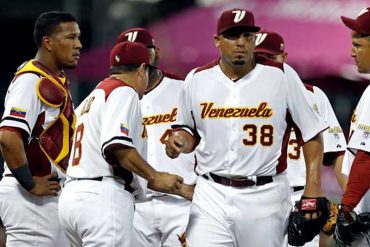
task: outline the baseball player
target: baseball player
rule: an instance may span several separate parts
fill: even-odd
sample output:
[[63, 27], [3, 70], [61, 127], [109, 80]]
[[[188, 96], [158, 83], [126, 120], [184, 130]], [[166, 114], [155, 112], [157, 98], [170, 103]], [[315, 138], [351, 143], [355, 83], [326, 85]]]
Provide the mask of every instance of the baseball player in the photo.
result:
[[141, 199], [145, 197], [146, 182], [135, 174], [137, 174], [149, 181], [147, 187], [167, 193], [174, 193], [181, 194], [182, 177], [156, 171], [145, 161], [146, 151], [146, 139], [147, 135], [141, 114], [139, 101], [148, 85], [149, 58], [147, 48], [142, 44], [135, 42], [124, 42], [113, 47], [110, 56], [110, 76], [101, 82], [81, 104], [76, 110], [77, 121], [71, 156], [67, 173], [68, 178], [59, 201], [59, 219], [69, 238], [75, 246], [104, 246], [108, 243], [113, 246], [131, 247], [132, 229], [134, 209], [133, 197]]
[[[324, 119], [329, 124], [329, 128], [323, 132], [324, 156], [324, 160], [330, 164], [334, 163], [336, 172], [340, 170], [341, 165], [346, 147], [346, 141], [342, 130], [336, 117], [332, 107], [327, 97], [322, 90], [315, 86], [305, 84], [308, 93], [313, 96], [316, 103], [315, 105], [318, 111]], [[293, 206], [302, 196], [306, 178], [306, 171], [302, 148], [294, 130], [292, 128], [288, 144], [288, 163], [287, 174], [291, 189], [291, 201]], [[258, 56], [264, 56], [274, 61], [286, 64], [288, 58], [288, 54], [285, 50], [285, 44], [283, 38], [278, 33], [265, 30], [257, 32], [255, 54]], [[319, 237], [317, 236], [313, 241], [305, 244], [305, 246], [319, 246]], [[337, 177], [342, 177], [342, 175], [338, 173]], [[321, 246], [324, 246], [324, 240], [322, 242]], [[339, 179], [340, 182], [346, 179]]]
[[[153, 71], [150, 75], [149, 86], [140, 102], [145, 126], [148, 134], [148, 161], [156, 170], [168, 172], [182, 176], [185, 184], [194, 184], [196, 179], [196, 175], [194, 171], [194, 166], [195, 162], [193, 154], [186, 154], [182, 155], [176, 160], [170, 159], [165, 152], [165, 142], [172, 133], [171, 125], [176, 119], [178, 104], [180, 93], [184, 83], [183, 78], [158, 69]], [[190, 201], [178, 196], [148, 190], [146, 199], [142, 202], [138, 202], [135, 206], [134, 225], [135, 240], [137, 240], [136, 247], [159, 246], [181, 246], [178, 238], [185, 230], [189, 215], [190, 205]], [[151, 59], [150, 62], [152, 66], [157, 66], [159, 59], [159, 48], [155, 46], [154, 40], [151, 34], [146, 29], [140, 28], [132, 28], [118, 35], [117, 43], [128, 41], [141, 43], [146, 46]]]
[[60, 188], [58, 180], [63, 179], [69, 156], [74, 127], [75, 117], [69, 89], [70, 84], [62, 69], [77, 67], [81, 47], [79, 27], [74, 17], [68, 13], [62, 12], [47, 12], [40, 15], [34, 25], [34, 39], [38, 48], [36, 57], [20, 66], [8, 89], [5, 100], [5, 109], [0, 126], [0, 145], [5, 164], [4, 176], [0, 183], [0, 215], [6, 229], [6, 246], [46, 246], [68, 246], [66, 239], [60, 227], [57, 217], [58, 192]]
[[175, 158], [181, 153], [187, 153], [195, 150], [197, 162], [196, 171], [199, 175], [194, 192], [186, 234], [188, 246], [287, 246], [287, 230], [288, 217], [291, 210], [289, 183], [285, 174], [286, 166], [287, 143], [292, 123], [296, 124], [301, 131], [303, 139], [310, 148], [306, 156], [308, 177], [305, 188], [304, 195], [311, 198], [321, 197], [320, 180], [320, 169], [322, 154], [321, 132], [327, 128], [326, 124], [314, 110], [303, 85], [299, 81], [287, 80], [281, 65], [273, 62], [265, 65], [257, 63], [254, 56], [255, 34], [260, 28], [255, 26], [253, 13], [243, 9], [233, 9], [222, 12], [217, 24], [217, 33], [214, 38], [216, 47], [220, 50], [220, 58], [209, 64], [197, 69], [193, 74], [187, 77], [185, 88], [181, 94], [179, 109], [173, 135], [167, 140], [166, 151], [170, 157]]
[[[338, 215], [343, 214], [347, 219], [353, 209], [356, 213], [370, 212], [370, 144], [369, 140], [370, 122], [370, 113], [369, 109], [370, 101], [370, 87], [367, 87], [362, 96], [352, 116], [348, 145], [343, 162], [343, 173], [349, 177], [347, 186], [341, 201], [342, 205]], [[359, 73], [370, 73], [370, 6], [361, 11], [356, 19], [352, 19], [347, 17], [341, 16], [342, 20], [346, 26], [352, 30], [352, 56], [356, 63]], [[366, 241], [366, 237], [363, 237], [353, 242], [351, 246], [369, 246], [370, 240]], [[336, 232], [336, 239], [342, 234]]]

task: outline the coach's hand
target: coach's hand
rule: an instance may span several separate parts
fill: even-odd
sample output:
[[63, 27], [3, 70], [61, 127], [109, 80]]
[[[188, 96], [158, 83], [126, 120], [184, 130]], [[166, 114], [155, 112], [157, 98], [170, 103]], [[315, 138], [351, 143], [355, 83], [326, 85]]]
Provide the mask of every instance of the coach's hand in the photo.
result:
[[41, 177], [34, 176], [33, 179], [35, 183], [35, 187], [31, 190], [29, 192], [34, 195], [39, 196], [47, 196], [49, 195], [56, 196], [59, 194], [57, 193], [61, 188], [59, 182], [52, 179], [57, 178], [57, 174], [53, 173], [45, 176]]
[[171, 158], [176, 158], [184, 151], [184, 147], [186, 140], [183, 136], [179, 135], [173, 135], [169, 137], [166, 143], [166, 154]]
[[178, 194], [180, 193], [181, 186], [183, 181], [182, 177], [165, 172], [156, 172], [155, 176], [153, 177], [155, 178], [150, 181], [148, 181], [148, 188], [149, 188], [153, 190], [165, 193]]

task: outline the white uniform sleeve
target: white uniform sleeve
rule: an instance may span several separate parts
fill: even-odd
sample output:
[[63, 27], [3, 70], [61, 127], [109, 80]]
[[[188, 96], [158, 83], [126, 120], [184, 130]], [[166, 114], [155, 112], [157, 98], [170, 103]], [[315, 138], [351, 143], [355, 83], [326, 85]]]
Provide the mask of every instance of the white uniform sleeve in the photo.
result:
[[304, 143], [308, 141], [327, 128], [329, 128], [327, 124], [322, 118], [317, 111], [314, 110], [314, 100], [308, 96], [306, 89], [303, 84], [298, 75], [288, 64], [284, 64], [284, 70], [287, 78], [288, 96], [288, 107], [289, 111], [292, 116], [293, 120], [301, 131]]
[[192, 115], [191, 98], [191, 87], [193, 79], [193, 73], [191, 76], [187, 76], [184, 84], [180, 94], [179, 104], [176, 122], [171, 126], [175, 129], [181, 129], [185, 130], [194, 136], [195, 130], [195, 125], [194, 120]]
[[353, 130], [354, 130], [351, 136], [348, 144], [348, 148], [353, 152], [356, 150], [360, 150], [370, 152], [370, 86], [365, 91], [362, 97], [358, 106], [359, 110], [356, 109], [356, 113], [359, 114], [354, 117], [357, 118], [357, 124]]
[[117, 143], [125, 145], [131, 147], [136, 148], [133, 142], [134, 137], [130, 136], [134, 129], [137, 129], [137, 125], [142, 123], [141, 115], [139, 109], [139, 99], [136, 92], [132, 88], [128, 87], [119, 87], [110, 93], [105, 105], [104, 113], [102, 122], [101, 133], [101, 150], [103, 155], [106, 147], [111, 144]]
[[317, 87], [313, 87], [314, 89], [314, 94], [317, 101], [318, 107], [319, 112], [324, 119], [329, 125], [329, 129], [325, 130], [323, 133], [324, 153], [331, 152], [337, 152], [346, 150], [346, 141], [341, 126], [340, 126], [329, 100], [325, 94], [321, 89]]
[[36, 85], [39, 78], [37, 75], [30, 73], [25, 74], [21, 75], [9, 86], [5, 100], [5, 108], [0, 127], [8, 126], [11, 127], [16, 127], [24, 130], [30, 135], [39, 115], [42, 110], [42, 104], [37, 95], [36, 90]]

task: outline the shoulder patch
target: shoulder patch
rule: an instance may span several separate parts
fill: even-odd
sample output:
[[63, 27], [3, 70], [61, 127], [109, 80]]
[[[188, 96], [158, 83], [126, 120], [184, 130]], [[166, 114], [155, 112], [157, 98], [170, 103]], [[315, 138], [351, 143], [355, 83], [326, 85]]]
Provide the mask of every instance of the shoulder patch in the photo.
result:
[[66, 90], [61, 86], [58, 85], [58, 82], [54, 82], [49, 78], [45, 77], [41, 77], [37, 84], [36, 89], [38, 97], [40, 98], [42, 102], [49, 106], [54, 107], [60, 107], [64, 101], [65, 97], [67, 94]]
[[[100, 89], [104, 91], [105, 93], [105, 99], [106, 101], [110, 94], [115, 88], [126, 86], [133, 88], [133, 87], [126, 83], [118, 79], [114, 78], [107, 78], [97, 85], [96, 89]], [[135, 91], [137, 90], [135, 89], [134, 89]]]
[[281, 69], [284, 73], [284, 64], [282, 63], [277, 62], [273, 61], [270, 59], [268, 59], [262, 56], [255, 56], [256, 60], [256, 63], [262, 64], [263, 65], [275, 67]]
[[197, 69], [196, 70], [194, 73], [194, 74], [207, 69], [214, 67], [217, 65], [218, 65], [219, 61], [219, 59], [217, 59], [205, 65], [200, 67]]

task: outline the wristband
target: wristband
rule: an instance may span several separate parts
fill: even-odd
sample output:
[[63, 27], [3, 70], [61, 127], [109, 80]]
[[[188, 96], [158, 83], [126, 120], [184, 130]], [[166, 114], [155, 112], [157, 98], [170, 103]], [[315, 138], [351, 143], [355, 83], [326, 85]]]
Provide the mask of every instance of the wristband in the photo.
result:
[[32, 190], [35, 186], [35, 183], [32, 177], [32, 175], [28, 167], [28, 163], [26, 163], [21, 166], [17, 168], [13, 169], [10, 169], [10, 170], [21, 186], [28, 191]]

